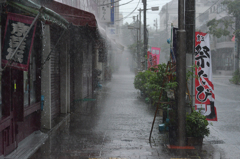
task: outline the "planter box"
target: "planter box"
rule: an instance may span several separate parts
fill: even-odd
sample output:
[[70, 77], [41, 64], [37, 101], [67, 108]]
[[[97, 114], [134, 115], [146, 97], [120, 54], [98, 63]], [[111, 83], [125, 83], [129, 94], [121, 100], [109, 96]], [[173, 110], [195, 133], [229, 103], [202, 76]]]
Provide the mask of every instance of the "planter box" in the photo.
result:
[[198, 138], [200, 137], [187, 137], [187, 145], [190, 146], [194, 146], [196, 150], [201, 151], [202, 150], [203, 138], [202, 137]]

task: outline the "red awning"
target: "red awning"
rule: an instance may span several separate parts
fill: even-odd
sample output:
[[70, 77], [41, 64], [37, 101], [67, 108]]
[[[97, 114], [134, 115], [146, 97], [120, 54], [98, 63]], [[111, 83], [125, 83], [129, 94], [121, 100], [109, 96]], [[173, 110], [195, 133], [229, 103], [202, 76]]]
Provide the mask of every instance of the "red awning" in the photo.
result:
[[54, 11], [59, 14], [63, 17], [68, 21], [74, 25], [80, 26], [84, 26], [87, 25], [93, 27], [97, 27], [97, 22], [94, 15], [93, 14], [86, 11], [81, 10], [70, 6], [65, 4], [60, 3], [55, 1], [45, 4], [46, 7]]

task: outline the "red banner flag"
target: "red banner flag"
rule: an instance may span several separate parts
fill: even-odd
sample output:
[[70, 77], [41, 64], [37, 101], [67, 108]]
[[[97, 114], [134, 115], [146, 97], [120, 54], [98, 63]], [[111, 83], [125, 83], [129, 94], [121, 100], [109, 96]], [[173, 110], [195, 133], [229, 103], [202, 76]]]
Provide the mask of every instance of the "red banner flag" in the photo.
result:
[[208, 121], [217, 121], [217, 113], [215, 105], [215, 100], [214, 87], [212, 81], [212, 67], [211, 56], [210, 43], [209, 34], [200, 32], [196, 32], [195, 35], [195, 63], [197, 67], [196, 66], [195, 73], [197, 78], [195, 80], [195, 110], [200, 110], [202, 114], [206, 116]]

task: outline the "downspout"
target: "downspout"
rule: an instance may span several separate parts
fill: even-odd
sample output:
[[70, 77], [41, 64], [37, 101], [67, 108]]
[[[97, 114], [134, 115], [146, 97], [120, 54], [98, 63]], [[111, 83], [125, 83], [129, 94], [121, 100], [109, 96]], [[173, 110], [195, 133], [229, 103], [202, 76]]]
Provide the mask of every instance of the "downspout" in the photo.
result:
[[[3, 71], [1, 66], [2, 64], [1, 63], [2, 49], [0, 49], [0, 81], [2, 84], [2, 71]], [[1, 44], [2, 44], [1, 38], [2, 40], [1, 33], [1, 29], [2, 29], [0, 25], [0, 48], [2, 48]], [[0, 118], [2, 118], [2, 104], [0, 106]], [[0, 95], [0, 102], [2, 103], [2, 93], [0, 93], [1, 97]], [[0, 91], [2, 90], [2, 86], [0, 86], [1, 90]]]

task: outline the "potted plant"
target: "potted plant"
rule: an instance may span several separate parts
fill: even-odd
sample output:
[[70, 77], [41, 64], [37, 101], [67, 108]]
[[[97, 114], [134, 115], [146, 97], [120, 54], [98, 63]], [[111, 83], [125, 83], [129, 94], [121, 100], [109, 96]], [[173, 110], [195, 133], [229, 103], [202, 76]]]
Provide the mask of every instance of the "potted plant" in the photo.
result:
[[202, 146], [203, 139], [204, 137], [209, 135], [210, 133], [209, 127], [208, 126], [209, 124], [206, 118], [207, 117], [203, 115], [199, 112], [195, 110], [193, 110], [193, 111], [191, 114], [187, 113], [186, 118], [186, 129], [187, 145], [190, 146], [194, 146], [199, 150], [201, 150]]

